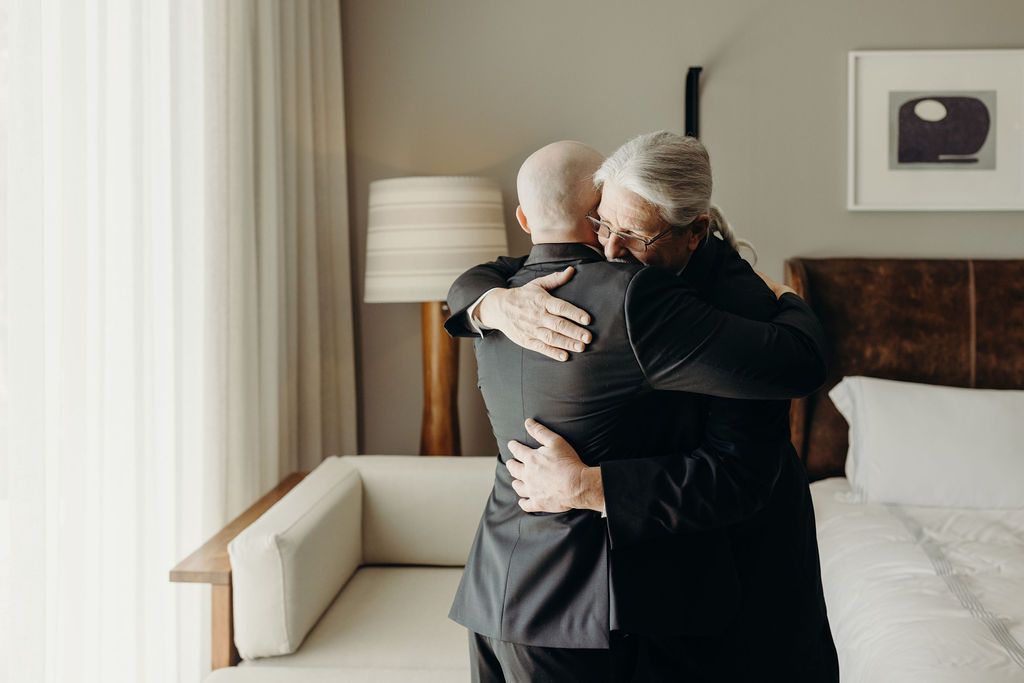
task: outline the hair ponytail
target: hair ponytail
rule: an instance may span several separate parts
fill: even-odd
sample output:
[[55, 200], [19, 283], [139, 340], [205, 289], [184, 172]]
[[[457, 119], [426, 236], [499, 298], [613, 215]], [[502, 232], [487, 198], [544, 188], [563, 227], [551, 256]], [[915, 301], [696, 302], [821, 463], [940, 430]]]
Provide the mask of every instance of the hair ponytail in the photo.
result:
[[753, 263], [756, 264], [757, 260], [757, 252], [751, 243], [747, 240], [736, 237], [730, 225], [726, 220], [719, 207], [711, 204], [708, 210], [710, 215], [709, 228], [709, 233], [714, 232], [718, 233], [732, 248], [738, 252], [741, 246], [746, 248], [753, 254]]

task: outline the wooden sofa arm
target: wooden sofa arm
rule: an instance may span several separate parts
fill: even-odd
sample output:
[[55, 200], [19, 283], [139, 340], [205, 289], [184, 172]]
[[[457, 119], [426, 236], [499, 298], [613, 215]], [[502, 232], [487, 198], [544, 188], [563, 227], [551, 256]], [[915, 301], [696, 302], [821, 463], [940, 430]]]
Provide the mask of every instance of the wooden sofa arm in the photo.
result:
[[233, 520], [170, 571], [170, 581], [174, 582], [211, 584], [211, 669], [217, 669], [238, 664], [239, 658], [233, 640], [231, 579], [231, 569], [228, 551], [228, 543], [278, 501], [304, 478], [309, 472], [296, 472], [283, 479], [279, 484]]

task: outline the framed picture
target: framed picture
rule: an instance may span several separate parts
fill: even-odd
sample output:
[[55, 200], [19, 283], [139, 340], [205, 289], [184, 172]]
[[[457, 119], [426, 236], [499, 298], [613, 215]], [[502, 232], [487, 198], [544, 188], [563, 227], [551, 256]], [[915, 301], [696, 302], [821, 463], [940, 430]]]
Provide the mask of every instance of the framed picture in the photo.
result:
[[1024, 50], [938, 50], [930, 51], [860, 51], [848, 53], [848, 170], [847, 209], [863, 211], [1024, 211]]

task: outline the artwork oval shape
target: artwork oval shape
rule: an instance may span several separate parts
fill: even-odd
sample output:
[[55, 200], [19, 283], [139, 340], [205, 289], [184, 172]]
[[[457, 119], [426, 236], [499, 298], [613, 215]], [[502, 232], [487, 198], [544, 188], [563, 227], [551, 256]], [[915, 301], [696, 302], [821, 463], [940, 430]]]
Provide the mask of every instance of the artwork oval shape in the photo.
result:
[[944, 119], [947, 115], [947, 109], [940, 101], [933, 99], [926, 99], [918, 102], [914, 108], [914, 113], [920, 118], [926, 121], [936, 122]]

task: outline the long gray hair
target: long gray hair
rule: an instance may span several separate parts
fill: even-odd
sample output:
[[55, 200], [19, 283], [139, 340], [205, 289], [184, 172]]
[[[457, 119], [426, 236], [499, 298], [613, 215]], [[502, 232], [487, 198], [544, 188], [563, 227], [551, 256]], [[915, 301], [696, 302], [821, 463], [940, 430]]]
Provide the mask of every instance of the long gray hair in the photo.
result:
[[704, 212], [710, 215], [709, 233], [716, 232], [737, 251], [741, 246], [750, 249], [756, 263], [756, 252], [749, 241], [736, 237], [718, 206], [711, 204], [712, 179], [709, 155], [699, 139], [662, 130], [640, 135], [626, 142], [605, 160], [594, 176], [594, 183], [599, 189], [605, 182], [612, 182], [636, 194], [656, 208], [663, 219], [673, 226], [687, 226]]

